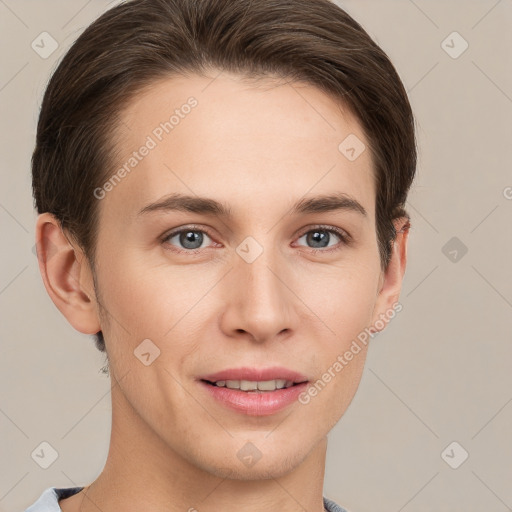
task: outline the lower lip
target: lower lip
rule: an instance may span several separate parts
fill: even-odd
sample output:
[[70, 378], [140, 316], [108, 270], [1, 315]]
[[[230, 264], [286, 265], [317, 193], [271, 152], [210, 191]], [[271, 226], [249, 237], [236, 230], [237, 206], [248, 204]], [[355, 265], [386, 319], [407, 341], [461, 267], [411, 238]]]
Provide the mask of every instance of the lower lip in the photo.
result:
[[247, 392], [209, 384], [201, 380], [200, 383], [206, 390], [213, 397], [225, 406], [233, 410], [252, 416], [267, 416], [282, 410], [294, 402], [298, 400], [299, 395], [306, 389], [308, 382], [301, 383], [290, 387], [273, 391], [261, 392]]

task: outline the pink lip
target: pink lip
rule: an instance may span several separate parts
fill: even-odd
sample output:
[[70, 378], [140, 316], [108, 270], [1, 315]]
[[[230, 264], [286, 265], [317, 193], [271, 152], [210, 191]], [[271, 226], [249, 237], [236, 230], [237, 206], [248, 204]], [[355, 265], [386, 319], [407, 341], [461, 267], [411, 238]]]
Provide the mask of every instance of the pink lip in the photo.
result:
[[[200, 384], [209, 394], [223, 405], [238, 412], [253, 416], [268, 416], [281, 410], [298, 400], [299, 395], [308, 387], [308, 378], [297, 372], [281, 367], [259, 368], [242, 367], [234, 369], [229, 369], [200, 377]], [[205, 381], [213, 383], [218, 381], [235, 380], [260, 381], [276, 380], [283, 379], [287, 381], [292, 381], [296, 384], [288, 388], [265, 392], [245, 391], [213, 385]]]
[[227, 407], [238, 412], [253, 416], [267, 416], [275, 413], [283, 409], [298, 400], [299, 395], [306, 389], [309, 383], [305, 382], [290, 387], [268, 392], [249, 392], [226, 388], [210, 384], [204, 381], [199, 381], [199, 384], [214, 398]]
[[296, 383], [301, 383], [309, 380], [307, 377], [299, 373], [283, 367], [256, 368], [246, 367], [242, 367], [240, 368], [228, 369], [211, 374], [199, 377], [202, 380], [207, 380], [211, 382], [216, 382], [222, 380], [237, 380], [260, 381], [264, 381], [282, 379]]

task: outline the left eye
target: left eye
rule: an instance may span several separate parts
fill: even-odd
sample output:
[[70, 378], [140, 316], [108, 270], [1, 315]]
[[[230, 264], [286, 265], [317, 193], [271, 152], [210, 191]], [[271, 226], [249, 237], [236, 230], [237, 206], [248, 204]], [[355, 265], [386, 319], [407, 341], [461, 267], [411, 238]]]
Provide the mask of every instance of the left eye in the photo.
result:
[[[342, 234], [333, 229], [320, 228], [316, 228], [308, 231], [298, 239], [306, 238], [306, 242], [314, 245], [311, 248], [315, 249], [329, 247], [329, 243], [332, 239], [332, 234], [340, 240], [338, 241], [344, 242], [345, 240]], [[331, 246], [336, 246], [336, 241], [333, 245]]]

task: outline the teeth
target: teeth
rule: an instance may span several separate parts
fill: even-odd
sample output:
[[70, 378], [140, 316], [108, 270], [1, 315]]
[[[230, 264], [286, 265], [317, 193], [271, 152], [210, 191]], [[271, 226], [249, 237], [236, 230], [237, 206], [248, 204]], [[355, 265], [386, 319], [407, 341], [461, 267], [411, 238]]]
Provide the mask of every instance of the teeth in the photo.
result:
[[277, 380], [261, 381], [233, 380], [218, 381], [214, 384], [219, 387], [226, 387], [230, 389], [238, 389], [244, 391], [273, 391], [277, 389], [287, 388], [293, 386], [293, 381], [287, 381], [283, 379], [275, 379]]

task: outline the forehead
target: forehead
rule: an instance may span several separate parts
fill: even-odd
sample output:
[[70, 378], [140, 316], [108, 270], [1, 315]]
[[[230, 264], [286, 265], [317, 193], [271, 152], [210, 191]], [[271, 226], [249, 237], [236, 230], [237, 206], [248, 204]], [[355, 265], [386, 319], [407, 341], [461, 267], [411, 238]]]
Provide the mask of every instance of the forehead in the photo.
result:
[[[172, 192], [212, 197], [232, 206], [234, 213], [258, 206], [265, 208], [270, 204], [290, 204], [301, 197], [336, 192], [346, 192], [364, 204], [370, 219], [374, 216], [374, 188], [373, 165], [367, 141], [357, 118], [320, 90], [310, 85], [269, 78], [254, 81], [223, 72], [204, 77], [194, 75], [169, 78], [156, 82], [134, 97], [123, 111], [116, 133], [116, 159], [112, 175], [124, 168], [123, 176], [109, 192], [101, 208], [122, 208], [128, 215], [135, 214], [146, 204]], [[356, 159], [349, 159], [344, 151], [356, 141], [358, 152], [365, 147]]]

